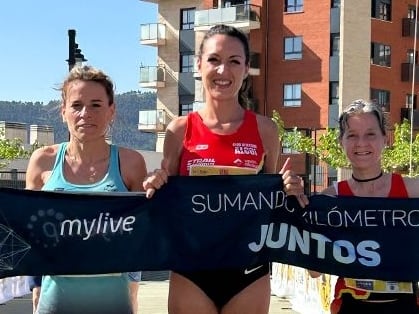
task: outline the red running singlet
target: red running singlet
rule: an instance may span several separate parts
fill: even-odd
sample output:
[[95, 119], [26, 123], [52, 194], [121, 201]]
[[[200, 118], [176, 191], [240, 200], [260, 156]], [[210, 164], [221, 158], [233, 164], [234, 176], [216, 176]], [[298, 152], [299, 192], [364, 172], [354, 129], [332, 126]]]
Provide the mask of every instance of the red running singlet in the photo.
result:
[[181, 157], [179, 175], [202, 175], [257, 174], [262, 170], [264, 159], [264, 153], [263, 144], [258, 131], [257, 121], [255, 113], [246, 110], [244, 114], [243, 122], [234, 133], [226, 135], [215, 134], [205, 125], [197, 112], [190, 113], [187, 118], [187, 122]]

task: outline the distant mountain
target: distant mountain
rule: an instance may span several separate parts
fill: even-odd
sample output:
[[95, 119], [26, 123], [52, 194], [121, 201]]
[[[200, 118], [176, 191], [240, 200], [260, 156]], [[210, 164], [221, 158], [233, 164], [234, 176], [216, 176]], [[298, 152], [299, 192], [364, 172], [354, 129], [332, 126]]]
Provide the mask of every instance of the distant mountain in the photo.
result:
[[[147, 92], [147, 93], [132, 91], [115, 96], [116, 110], [117, 114], [112, 129], [112, 142], [118, 145], [140, 150], [155, 150], [156, 134], [142, 132], [138, 130], [138, 126], [139, 110], [151, 110], [156, 109], [156, 93]], [[66, 141], [68, 137], [67, 127], [62, 121], [60, 113], [60, 101], [50, 101], [46, 106], [39, 102], [18, 102], [0, 101], [0, 121], [26, 123], [28, 127], [32, 124], [53, 126], [54, 130], [55, 143]]]

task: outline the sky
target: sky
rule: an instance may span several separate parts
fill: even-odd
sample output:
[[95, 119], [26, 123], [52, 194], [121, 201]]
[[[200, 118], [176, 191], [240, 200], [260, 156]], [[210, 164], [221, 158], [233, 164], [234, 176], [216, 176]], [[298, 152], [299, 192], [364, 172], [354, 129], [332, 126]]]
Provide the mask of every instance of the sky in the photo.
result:
[[1, 0], [0, 5], [0, 101], [42, 102], [46, 105], [51, 100], [60, 100], [60, 93], [56, 90], [65, 78], [68, 72], [68, 29], [76, 29], [76, 42], [87, 60], [86, 64], [100, 68], [111, 77], [115, 84], [116, 94], [139, 90], [139, 65], [156, 65], [157, 55], [156, 48], [140, 44], [140, 24], [157, 23], [157, 4], [135, 0]]

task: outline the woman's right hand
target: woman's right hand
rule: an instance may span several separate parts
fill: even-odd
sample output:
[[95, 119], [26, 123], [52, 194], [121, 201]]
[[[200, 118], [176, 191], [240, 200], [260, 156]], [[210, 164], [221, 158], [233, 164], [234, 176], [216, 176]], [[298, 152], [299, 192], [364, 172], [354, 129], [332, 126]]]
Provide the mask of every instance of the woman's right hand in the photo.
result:
[[284, 192], [288, 195], [294, 195], [297, 199], [300, 205], [303, 209], [309, 202], [308, 197], [304, 193], [304, 183], [303, 179], [294, 172], [291, 168], [291, 162], [290, 158], [287, 158], [280, 172], [278, 173], [282, 175], [283, 183], [283, 188]]
[[168, 172], [164, 169], [155, 169], [154, 171], [149, 173], [146, 177], [143, 182], [143, 187], [146, 192], [146, 196], [147, 198], [151, 198], [154, 194], [156, 189], [160, 189], [163, 184], [167, 183], [168, 179]]

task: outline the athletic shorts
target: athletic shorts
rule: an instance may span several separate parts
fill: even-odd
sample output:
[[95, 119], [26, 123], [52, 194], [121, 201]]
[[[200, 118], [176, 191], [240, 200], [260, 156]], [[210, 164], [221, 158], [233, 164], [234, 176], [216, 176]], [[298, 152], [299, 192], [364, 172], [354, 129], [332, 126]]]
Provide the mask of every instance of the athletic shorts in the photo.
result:
[[185, 277], [191, 281], [201, 289], [214, 303], [219, 310], [228, 303], [233, 297], [255, 281], [270, 273], [269, 264], [260, 265], [243, 269], [214, 270], [193, 272], [176, 272]]

